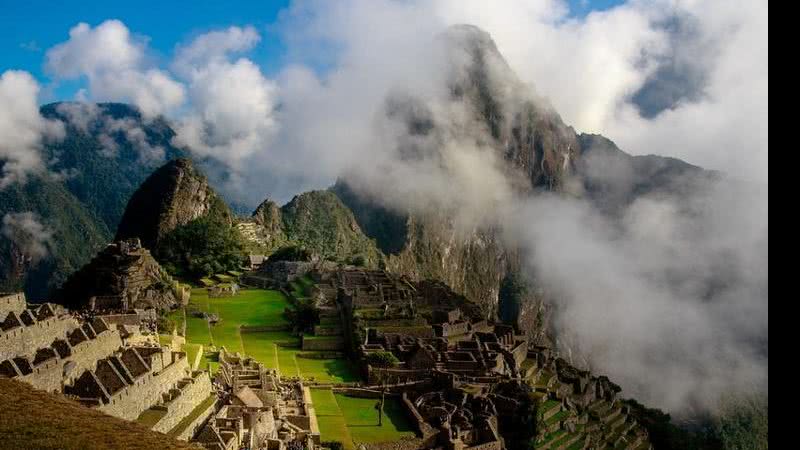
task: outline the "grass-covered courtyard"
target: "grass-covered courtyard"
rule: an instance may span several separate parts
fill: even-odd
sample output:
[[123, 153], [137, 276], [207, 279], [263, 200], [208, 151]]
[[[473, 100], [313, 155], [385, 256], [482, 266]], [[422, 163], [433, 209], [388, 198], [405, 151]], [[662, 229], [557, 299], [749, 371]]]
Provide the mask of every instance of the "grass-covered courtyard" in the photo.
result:
[[[289, 325], [283, 315], [284, 310], [290, 303], [280, 291], [242, 288], [238, 295], [230, 297], [209, 297], [205, 288], [192, 289], [192, 294], [188, 307], [171, 312], [170, 317], [181, 330], [186, 321], [186, 344], [201, 344], [207, 350], [212, 346], [224, 346], [227, 350], [249, 355], [271, 368], [278, 368], [283, 376], [299, 376], [321, 382], [352, 382], [358, 379], [346, 359], [317, 359], [303, 358], [299, 345], [299, 339], [286, 330], [279, 329]], [[194, 310], [216, 315], [220, 320], [211, 326], [205, 318], [193, 316]], [[218, 364], [211, 356], [206, 356], [202, 369], [208, 363], [214, 371]], [[247, 327], [269, 327], [272, 331], [248, 330]]]
[[322, 441], [341, 441], [346, 450], [351, 450], [355, 447], [354, 443], [372, 443], [396, 441], [406, 438], [413, 438], [415, 434], [399, 401], [393, 398], [387, 398], [384, 405], [382, 425], [378, 426], [378, 416], [376, 408], [377, 399], [351, 397], [340, 394], [335, 394], [331, 389], [320, 388], [311, 390], [312, 398], [316, 412]]
[[[200, 345], [207, 351], [213, 346], [224, 346], [230, 351], [241, 352], [256, 359], [271, 368], [278, 368], [284, 377], [298, 376], [320, 382], [331, 383], [359, 381], [347, 359], [317, 359], [306, 357], [310, 353], [301, 351], [300, 339], [290, 333], [287, 322], [283, 315], [284, 309], [290, 306], [289, 300], [279, 291], [243, 288], [237, 296], [215, 298], [209, 296], [204, 288], [193, 289], [189, 305], [171, 313], [170, 317], [180, 330], [186, 329], [186, 350], [197, 353]], [[345, 450], [355, 450], [355, 443], [387, 442], [415, 436], [399, 402], [394, 399], [387, 399], [384, 409], [383, 424], [379, 426], [375, 407], [377, 400], [357, 398], [336, 394], [329, 388], [313, 388], [312, 395], [322, 440], [343, 442]], [[207, 352], [201, 368], [209, 364], [213, 372], [219, 366], [212, 353]], [[198, 311], [216, 315], [220, 321], [211, 326], [205, 318], [193, 316]], [[296, 296], [305, 291], [307, 283], [298, 284], [293, 290]]]

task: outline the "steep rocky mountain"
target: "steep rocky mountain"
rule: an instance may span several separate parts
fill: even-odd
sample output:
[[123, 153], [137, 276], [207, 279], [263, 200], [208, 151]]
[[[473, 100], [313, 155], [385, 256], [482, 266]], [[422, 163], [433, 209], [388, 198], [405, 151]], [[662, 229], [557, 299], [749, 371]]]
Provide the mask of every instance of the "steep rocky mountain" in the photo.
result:
[[582, 134], [579, 137], [581, 156], [576, 162], [576, 172], [581, 181], [584, 194], [601, 210], [615, 215], [621, 208], [631, 204], [636, 198], [643, 196], [654, 196], [680, 198], [687, 198], [702, 192], [712, 183], [721, 179], [723, 175], [687, 163], [678, 159], [653, 155], [632, 156], [619, 149], [614, 142], [600, 135]]
[[65, 187], [101, 219], [112, 233], [116, 229], [131, 195], [152, 172], [166, 161], [184, 156], [185, 152], [171, 145], [174, 132], [163, 118], [144, 120], [137, 108], [130, 105], [117, 103], [101, 103], [97, 104], [64, 102], [45, 105], [41, 109], [41, 114], [47, 118], [59, 120], [65, 124], [65, 137], [62, 141], [45, 147], [45, 159], [52, 162], [50, 168], [52, 172], [63, 174]]
[[[140, 236], [144, 247], [153, 250], [166, 233], [199, 217], [216, 216], [229, 223], [233, 220], [230, 210], [213, 191], [205, 177], [184, 157], [184, 152], [170, 145], [174, 132], [163, 118], [144, 122], [135, 108], [119, 104], [86, 104], [64, 103], [43, 106], [42, 115], [64, 121], [68, 130], [64, 141], [48, 146], [45, 152], [53, 171], [62, 174], [61, 180], [41, 180], [0, 192], [2, 213], [36, 212], [53, 235], [48, 255], [33, 265], [5, 235], [0, 235], [0, 268], [4, 287], [24, 286], [32, 298], [40, 298], [93, 256], [117, 229], [116, 240]], [[464, 25], [451, 28], [442, 37], [452, 52], [452, 72], [447, 84], [453, 102], [464, 103], [482, 129], [481, 138], [504, 160], [504, 170], [513, 187], [522, 195], [538, 190], [549, 190], [587, 197], [610, 214], [642, 194], [685, 195], [700, 185], [710, 173], [677, 160], [652, 156], [629, 156], [602, 136], [576, 134], [547, 103], [517, 78], [488, 34], [475, 27]], [[358, 260], [368, 265], [378, 265], [419, 278], [433, 277], [444, 280], [457, 291], [480, 303], [487, 315], [512, 312], [523, 320], [526, 329], [539, 329], [546, 320], [538, 293], [520, 304], [504, 305], [500, 293], [504, 280], [514, 279], [521, 269], [515, 249], [502, 244], [496, 229], [476, 229], [467, 233], [455, 231], [450, 210], [411, 214], [386, 207], [380, 200], [351, 188], [350, 180], [343, 178], [328, 192], [319, 191], [299, 195], [283, 208], [268, 200], [258, 207], [252, 217], [236, 224], [249, 243], [249, 252], [267, 254], [282, 246], [300, 243], [331, 259]], [[407, 127], [409, 135], [434, 136], [442, 130], [423, 101], [409, 93], [403, 100], [387, 99], [385, 115]], [[413, 146], [400, 147], [404, 157], [415, 158]], [[155, 171], [165, 161], [176, 160]]]
[[40, 112], [46, 118], [63, 121], [66, 133], [63, 140], [46, 144], [42, 149], [44, 160], [48, 162], [49, 175], [32, 177], [26, 184], [16, 184], [0, 191], [0, 219], [13, 214], [31, 214], [41, 224], [47, 238], [43, 244], [47, 254], [32, 257], [11, 233], [0, 233], [0, 286], [5, 290], [23, 289], [32, 300], [43, 300], [73, 272], [89, 261], [112, 237], [132, 193], [151, 172], [165, 161], [185, 154], [169, 143], [174, 133], [163, 119], [144, 121], [137, 109], [129, 105], [113, 103], [92, 104], [67, 102], [41, 106]]
[[[595, 135], [578, 135], [572, 127], [567, 126], [547, 101], [521, 82], [503, 58], [489, 34], [469, 24], [450, 28], [443, 36], [451, 54], [451, 75], [448, 86], [452, 101], [463, 103], [483, 130], [482, 137], [504, 163], [503, 169], [511, 186], [523, 197], [540, 190], [587, 198], [603, 211], [613, 215], [641, 195], [690, 196], [716, 175], [673, 158], [628, 155], [608, 139]], [[479, 228], [467, 233], [457, 231], [453, 225], [452, 211], [438, 210], [412, 214], [385, 207], [379, 198], [357, 190], [356, 184], [344, 177], [332, 189], [353, 212], [361, 228], [386, 255], [386, 268], [418, 278], [433, 277], [446, 281], [453, 289], [480, 303], [487, 314], [499, 314], [506, 318], [515, 317], [520, 327], [538, 338], [545, 338], [549, 312], [545, 293], [535, 287], [535, 280], [527, 280], [530, 289], [519, 289], [511, 299], [500, 295], [502, 285], [521, 278], [521, 262], [516, 249], [501, 241], [497, 229]], [[438, 124], [423, 100], [412, 96], [401, 101], [389, 101], [385, 112], [387, 117], [404, 125], [409, 136], [437, 136], [447, 124]], [[404, 158], [415, 158], [413, 143], [408, 149], [401, 144], [399, 150]]]
[[189, 159], [182, 158], [170, 161], [151, 174], [133, 194], [117, 229], [116, 240], [139, 238], [145, 248], [156, 249], [159, 243], [169, 232], [198, 218], [210, 215], [230, 224], [232, 216], [227, 206], [209, 185], [207, 178]]

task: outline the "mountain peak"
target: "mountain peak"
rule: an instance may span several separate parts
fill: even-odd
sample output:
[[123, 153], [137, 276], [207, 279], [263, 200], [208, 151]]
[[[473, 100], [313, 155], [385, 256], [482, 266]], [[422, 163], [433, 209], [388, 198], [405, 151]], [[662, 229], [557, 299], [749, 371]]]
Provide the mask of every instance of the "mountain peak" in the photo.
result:
[[230, 223], [231, 213], [210, 186], [204, 174], [194, 166], [190, 159], [178, 158], [168, 162], [153, 173], [131, 197], [117, 231], [116, 241], [138, 237], [145, 248], [155, 248], [158, 243], [168, 232], [197, 218], [212, 213], [217, 213]]

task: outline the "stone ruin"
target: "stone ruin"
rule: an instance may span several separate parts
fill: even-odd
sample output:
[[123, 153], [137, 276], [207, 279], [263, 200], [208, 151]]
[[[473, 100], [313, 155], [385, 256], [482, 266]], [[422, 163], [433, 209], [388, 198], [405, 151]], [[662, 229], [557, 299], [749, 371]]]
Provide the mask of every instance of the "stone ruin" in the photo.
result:
[[[415, 282], [386, 272], [349, 268], [330, 272], [310, 271], [323, 307], [335, 308], [351, 355], [362, 363], [368, 389], [401, 393], [402, 401], [421, 439], [421, 448], [492, 450], [523, 446], [550, 449], [604, 448], [651, 449], [646, 430], [635, 421], [625, 403], [617, 398], [620, 388], [604, 376], [596, 376], [573, 366], [547, 347], [532, 344], [512, 327], [487, 319], [475, 305], [437, 281]], [[399, 362], [392, 367], [373, 367], [366, 363], [368, 354], [389, 351]]]
[[215, 380], [221, 391], [221, 406], [200, 432], [195, 440], [209, 450], [237, 449], [242, 448], [279, 450], [301, 448], [312, 450], [320, 446], [320, 434], [309, 388], [298, 382], [282, 382], [276, 370], [269, 370], [251, 358], [229, 353], [223, 348], [220, 353], [220, 367]]
[[151, 308], [166, 310], [188, 301], [188, 293], [166, 273], [146, 248], [142, 247], [138, 237], [132, 239], [111, 243], [94, 257], [89, 263], [73, 274], [56, 294], [60, 303], [76, 309], [86, 309], [99, 312]]
[[[214, 395], [209, 373], [190, 370], [185, 353], [159, 346], [156, 334], [141, 332], [141, 317], [138, 313], [110, 315], [108, 321], [102, 316], [73, 314], [60, 306], [47, 303], [40, 305], [28, 305], [23, 294], [0, 294], [0, 376], [19, 380], [40, 389], [62, 394], [98, 411], [128, 420], [136, 420], [154, 430], [168, 433], [187, 441], [213, 410], [214, 402], [210, 405], [202, 403]], [[182, 424], [183, 420], [191, 415], [195, 420]], [[194, 410], [203, 407], [204, 411]]]

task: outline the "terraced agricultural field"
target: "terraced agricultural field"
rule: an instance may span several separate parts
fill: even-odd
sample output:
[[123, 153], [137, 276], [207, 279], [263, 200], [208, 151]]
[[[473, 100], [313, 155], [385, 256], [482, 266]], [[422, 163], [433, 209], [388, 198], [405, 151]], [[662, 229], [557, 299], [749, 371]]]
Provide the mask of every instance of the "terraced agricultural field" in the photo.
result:
[[[242, 289], [237, 296], [216, 298], [208, 296], [204, 288], [193, 289], [191, 298], [185, 314], [186, 340], [188, 344], [202, 344], [206, 350], [212, 345], [217, 347], [224, 346], [227, 350], [247, 354], [271, 368], [278, 368], [283, 376], [299, 376], [321, 382], [352, 382], [358, 379], [346, 359], [313, 359], [298, 357], [301, 352], [299, 338], [292, 336], [288, 330], [279, 330], [283, 326], [289, 326], [283, 315], [284, 308], [291, 306], [284, 295], [278, 291], [258, 289]], [[220, 320], [211, 326], [206, 319], [194, 316], [191, 311], [201, 311], [216, 315]], [[183, 327], [184, 317], [183, 309], [171, 313], [170, 318], [177, 324], [180, 331]], [[241, 326], [278, 328], [278, 331], [262, 331], [242, 330]], [[207, 355], [201, 365], [209, 364], [215, 371], [218, 364]]]
[[391, 398], [387, 398], [385, 404], [382, 425], [378, 427], [378, 418], [376, 408], [377, 399], [351, 397], [340, 394], [335, 394], [329, 389], [311, 389], [314, 405], [319, 423], [322, 441], [341, 441], [347, 450], [354, 449], [356, 443], [372, 443], [396, 441], [406, 438], [414, 438], [415, 434], [398, 400]]

